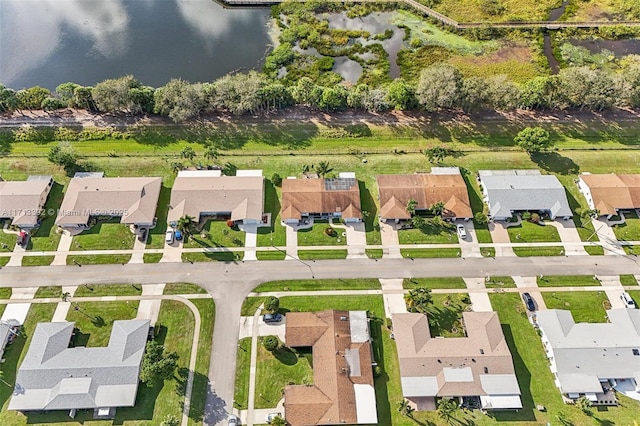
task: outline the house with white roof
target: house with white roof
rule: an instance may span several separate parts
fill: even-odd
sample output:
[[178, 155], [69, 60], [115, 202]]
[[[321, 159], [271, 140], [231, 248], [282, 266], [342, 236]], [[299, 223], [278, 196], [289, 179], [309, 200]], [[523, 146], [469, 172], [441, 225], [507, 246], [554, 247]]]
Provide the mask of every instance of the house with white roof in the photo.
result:
[[584, 396], [591, 400], [593, 404], [608, 405], [617, 404], [612, 388], [634, 399], [640, 400], [640, 310], [632, 309], [611, 309], [607, 311], [609, 323], [575, 323], [571, 311], [554, 309], [537, 312], [537, 321], [551, 370], [555, 378], [555, 383], [565, 397], [574, 400]]
[[489, 205], [489, 217], [495, 220], [507, 220], [515, 213], [527, 211], [537, 211], [548, 215], [552, 219], [560, 218], [567, 219], [571, 218], [573, 214], [568, 202], [565, 189], [555, 175], [543, 175], [537, 170], [480, 170], [478, 174], [484, 200]]

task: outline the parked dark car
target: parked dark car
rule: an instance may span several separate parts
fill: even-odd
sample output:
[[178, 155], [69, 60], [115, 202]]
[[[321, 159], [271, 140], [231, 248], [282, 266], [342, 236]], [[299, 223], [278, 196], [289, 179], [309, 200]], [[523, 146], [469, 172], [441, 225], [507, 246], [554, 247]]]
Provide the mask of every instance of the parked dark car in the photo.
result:
[[531, 311], [535, 311], [536, 309], [535, 303], [533, 298], [532, 298], [530, 294], [526, 292], [522, 294], [522, 297], [528, 310]]
[[146, 241], [147, 229], [145, 228], [141, 228], [138, 233], [138, 237], [139, 241], [144, 242]]
[[276, 314], [265, 314], [263, 317], [263, 321], [266, 323], [278, 323], [282, 321], [283, 316], [278, 313], [274, 313]]
[[28, 238], [28, 236], [27, 232], [23, 231], [19, 231], [21, 232], [18, 234], [16, 243], [20, 246], [25, 246], [27, 242]]

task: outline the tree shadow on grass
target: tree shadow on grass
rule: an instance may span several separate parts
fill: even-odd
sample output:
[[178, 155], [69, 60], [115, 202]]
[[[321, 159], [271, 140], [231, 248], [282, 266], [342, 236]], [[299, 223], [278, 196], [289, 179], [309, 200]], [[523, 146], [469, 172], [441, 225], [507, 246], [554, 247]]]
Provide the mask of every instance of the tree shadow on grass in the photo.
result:
[[289, 348], [287, 347], [279, 347], [276, 351], [272, 352], [273, 356], [281, 363], [290, 366], [294, 365], [298, 363], [298, 355]]
[[578, 174], [580, 170], [580, 166], [570, 158], [562, 156], [556, 152], [540, 152], [536, 153], [531, 153], [530, 158], [534, 162], [542, 169], [546, 171], [563, 175], [574, 174]]

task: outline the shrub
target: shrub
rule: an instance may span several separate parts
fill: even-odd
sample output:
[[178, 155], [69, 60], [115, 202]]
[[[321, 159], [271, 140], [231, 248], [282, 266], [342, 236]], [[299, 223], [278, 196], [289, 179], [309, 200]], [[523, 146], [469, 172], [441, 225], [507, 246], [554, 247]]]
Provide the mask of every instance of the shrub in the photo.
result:
[[334, 229], [330, 227], [327, 227], [324, 232], [327, 236], [334, 237], [337, 235], [337, 231]]
[[383, 374], [383, 370], [381, 366], [380, 365], [376, 365], [373, 370], [374, 377], [379, 377]]
[[226, 221], [226, 225], [230, 228], [234, 228], [235, 224], [236, 223], [232, 220], [230, 219]]
[[271, 178], [271, 180], [274, 186], [279, 187], [281, 186], [282, 182], [282, 178], [278, 173], [274, 173]]
[[262, 343], [264, 347], [267, 351], [272, 352], [276, 351], [279, 347], [280, 346], [280, 342], [277, 336], [271, 335], [262, 338]]

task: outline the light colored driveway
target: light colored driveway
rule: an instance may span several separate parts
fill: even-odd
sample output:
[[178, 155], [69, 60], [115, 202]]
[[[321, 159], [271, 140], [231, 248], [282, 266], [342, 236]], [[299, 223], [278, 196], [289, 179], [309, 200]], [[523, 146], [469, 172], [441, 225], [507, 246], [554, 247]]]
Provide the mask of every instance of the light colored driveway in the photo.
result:
[[127, 263], [144, 263], [144, 250], [146, 247], [146, 241], [148, 237], [150, 230], [146, 230], [146, 237], [144, 241], [140, 241], [137, 233], [134, 242], [133, 252], [129, 262]]
[[[549, 222], [550, 221], [544, 222], [546, 226], [552, 226], [556, 228], [564, 247], [565, 255], [569, 256], [576, 255], [589, 255], [584, 249], [582, 242], [573, 220], [556, 220]], [[581, 243], [579, 244], [570, 244], [572, 243]]]
[[282, 225], [286, 230], [286, 252], [287, 256], [285, 256], [285, 260], [294, 260], [298, 258], [298, 238], [296, 230], [293, 226], [286, 225]]
[[250, 260], [257, 260], [256, 254], [257, 240], [257, 224], [250, 224], [246, 225], [242, 225], [241, 228], [245, 233], [245, 248], [243, 260], [249, 261]]
[[163, 256], [159, 262], [162, 263], [182, 262], [182, 243], [174, 241], [171, 245], [165, 242]]
[[474, 226], [473, 221], [456, 220], [456, 225], [460, 224], [464, 225], [467, 235], [466, 239], [458, 238], [460, 243], [461, 253], [462, 257], [482, 257], [481, 250], [479, 246]]
[[[70, 249], [73, 237], [69, 231], [63, 231], [58, 245], [57, 251], [62, 252], [68, 252]], [[66, 265], [67, 254], [56, 254], [53, 261], [52, 260], [51, 266], [60, 265]]]
[[[66, 321], [66, 317], [70, 308], [71, 304], [70, 302], [65, 302], [61, 300], [57, 305], [51, 322], [62, 322]], [[68, 293], [71, 298], [74, 294], [78, 287], [76, 286], [62, 286], [62, 294]]]
[[[268, 324], [263, 321], [263, 317], [259, 315], [257, 318], [258, 325], [257, 334], [258, 336], [277, 335], [283, 342], [285, 337], [286, 314], [280, 323], [274, 324]], [[240, 321], [240, 328], [239, 339], [250, 337], [253, 335], [254, 323], [254, 317], [243, 316]]]
[[386, 222], [379, 222], [380, 226], [381, 242], [384, 248], [383, 249], [384, 257], [400, 259], [402, 257], [399, 246], [399, 241], [398, 232], [395, 224], [391, 224]]
[[600, 241], [604, 249], [604, 255], [625, 255], [624, 249], [617, 239], [613, 230], [609, 225], [606, 220], [592, 219], [592, 223]]
[[345, 224], [345, 229], [347, 241], [347, 246], [348, 252], [347, 259], [358, 258], [367, 258], [365, 251], [366, 241], [365, 223], [361, 222], [358, 223], [351, 223]]
[[[0, 319], [3, 322], [10, 320], [16, 320], [20, 325], [24, 324], [27, 315], [31, 304], [29, 303], [18, 303], [7, 305]], [[24, 288], [12, 288], [11, 300], [33, 299], [38, 288], [39, 287], [26, 287]]]
[[[138, 307], [137, 315], [136, 319], [149, 319], [152, 326], [156, 324], [161, 304], [161, 299], [153, 299], [151, 300], [141, 300]], [[142, 285], [142, 296], [155, 295], [162, 295], [165, 287], [165, 284]]]
[[385, 314], [387, 318], [391, 318], [393, 313], [406, 313], [407, 311], [403, 288], [403, 279], [379, 279], [383, 295]]
[[25, 247], [17, 244], [15, 244], [13, 251], [8, 263], [7, 262], [6, 266], [21, 266], [22, 264], [22, 260], [23, 256], [26, 251]]
[[493, 243], [498, 244], [495, 248], [496, 257], [514, 257], [516, 256], [511, 247], [500, 246], [499, 243], [511, 243], [510, 238], [508, 232], [506, 228], [502, 222], [490, 222], [488, 226], [491, 236]]
[[538, 288], [537, 281], [537, 276], [529, 276], [525, 277], [521, 276], [512, 276], [516, 285], [517, 289], [522, 289], [520, 293], [528, 292], [532, 297], [538, 310], [546, 310], [547, 308], [541, 292], [536, 289]]
[[474, 312], [491, 312], [493, 311], [488, 293], [486, 292], [485, 277], [479, 278], [463, 278], [466, 285], [469, 290], [469, 295], [471, 302], [471, 307]]
[[598, 277], [605, 292], [608, 298], [613, 309], [626, 308], [625, 304], [623, 302], [620, 297], [624, 291], [623, 287], [620, 281], [620, 277], [618, 275], [610, 276], [599, 276]]

